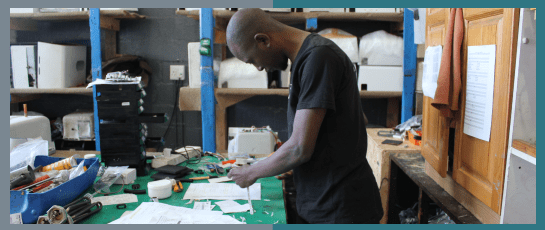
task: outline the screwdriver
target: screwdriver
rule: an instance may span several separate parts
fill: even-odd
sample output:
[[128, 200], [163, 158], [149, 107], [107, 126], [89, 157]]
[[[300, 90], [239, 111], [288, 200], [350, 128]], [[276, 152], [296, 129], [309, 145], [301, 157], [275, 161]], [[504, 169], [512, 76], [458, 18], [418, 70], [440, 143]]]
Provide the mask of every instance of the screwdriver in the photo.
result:
[[203, 180], [215, 178], [218, 178], [218, 176], [206, 176], [204, 177], [198, 177], [190, 178], [188, 179], [195, 180]]

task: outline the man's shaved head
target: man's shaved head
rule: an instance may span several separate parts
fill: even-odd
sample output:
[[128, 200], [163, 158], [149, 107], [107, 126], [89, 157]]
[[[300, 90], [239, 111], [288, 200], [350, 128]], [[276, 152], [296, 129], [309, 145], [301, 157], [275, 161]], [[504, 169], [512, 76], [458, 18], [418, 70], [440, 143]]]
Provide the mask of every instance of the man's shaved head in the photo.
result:
[[278, 32], [284, 25], [273, 19], [267, 14], [260, 9], [256, 8], [247, 8], [236, 12], [231, 18], [227, 27], [226, 34], [228, 46], [230, 47], [231, 51], [236, 50], [241, 50], [239, 49], [253, 44], [255, 34], [262, 33], [268, 34], [270, 32]]

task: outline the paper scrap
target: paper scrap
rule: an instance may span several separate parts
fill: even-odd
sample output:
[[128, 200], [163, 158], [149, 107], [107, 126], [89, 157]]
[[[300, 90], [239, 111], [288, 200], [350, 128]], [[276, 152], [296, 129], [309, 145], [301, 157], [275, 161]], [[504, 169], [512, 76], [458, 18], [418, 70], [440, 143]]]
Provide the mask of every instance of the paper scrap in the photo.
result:
[[213, 178], [207, 180], [209, 180], [209, 183], [218, 183], [223, 182], [232, 181], [231, 178], [225, 177], [221, 177], [217, 178]]
[[485, 141], [489, 141], [490, 137], [492, 118], [495, 69], [495, 58], [496, 45], [486, 45], [484, 46], [468, 46], [468, 56], [466, 88], [465, 113], [464, 118], [464, 133]]
[[[191, 183], [185, 194], [183, 198], [184, 200], [193, 199], [204, 199], [227, 200], [248, 200], [247, 188], [240, 188], [238, 185], [230, 183]], [[261, 183], [256, 183], [250, 187], [250, 194], [251, 200], [261, 200]]]
[[431, 97], [433, 100], [435, 93], [437, 86], [437, 81], [440, 67], [441, 63], [442, 51], [442, 46], [431, 46], [426, 49], [425, 53], [424, 62], [424, 66], [422, 80], [422, 88], [424, 96]]
[[132, 213], [134, 211], [126, 211], [120, 216], [123, 217]]
[[[161, 221], [161, 216], [165, 216], [171, 219], [174, 219], [181, 216], [201, 216], [205, 219], [211, 219], [207, 222], [214, 223], [222, 223], [217, 221], [214, 222], [214, 220], [222, 220], [216, 217], [223, 215], [222, 211], [195, 210], [183, 207], [173, 206], [161, 203], [155, 202], [143, 202], [130, 214], [122, 217], [110, 223], [111, 224], [155, 224], [160, 221], [167, 222], [171, 220], [162, 219]], [[210, 218], [210, 216], [214, 216], [214, 218]]]
[[22, 216], [21, 213], [16, 213], [14, 214], [10, 214], [10, 224], [23, 224], [22, 220]]
[[219, 206], [223, 213], [234, 213], [245, 212], [250, 210], [250, 206], [251, 205], [247, 204], [242, 205], [232, 200], [228, 200], [226, 201], [222, 201], [214, 203]]
[[125, 203], [134, 203], [138, 202], [138, 197], [134, 194], [120, 194], [118, 195], [112, 195], [108, 196], [94, 197], [91, 199], [93, 204], [95, 202], [101, 202], [103, 206], [104, 205], [127, 204]]
[[[195, 199], [191, 199], [185, 204], [191, 204], [194, 200]], [[182, 200], [183, 200], [183, 199], [182, 198]]]
[[211, 210], [210, 205], [211, 207], [211, 202], [195, 202], [194, 205], [193, 209], [196, 210]]

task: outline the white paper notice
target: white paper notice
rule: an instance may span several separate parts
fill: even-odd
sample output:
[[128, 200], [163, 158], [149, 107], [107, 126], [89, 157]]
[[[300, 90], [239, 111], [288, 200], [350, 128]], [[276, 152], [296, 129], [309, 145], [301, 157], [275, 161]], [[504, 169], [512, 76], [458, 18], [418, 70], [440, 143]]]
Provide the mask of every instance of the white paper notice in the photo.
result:
[[431, 97], [433, 100], [435, 93], [437, 86], [437, 81], [441, 63], [442, 51], [442, 46], [430, 46], [425, 50], [424, 65], [422, 81], [422, 88], [424, 96]]
[[219, 206], [221, 209], [223, 213], [232, 213], [245, 212], [250, 210], [250, 206], [248, 203], [243, 205], [240, 204], [232, 200], [228, 200], [226, 201], [222, 201], [214, 203]]
[[490, 137], [492, 117], [495, 70], [495, 55], [496, 49], [495, 45], [487, 45], [483, 46], [468, 46], [468, 59], [467, 70], [465, 110], [464, 123], [464, 133], [485, 141], [489, 141]]
[[[213, 218], [209, 218], [210, 215], [219, 216], [223, 214], [221, 211], [195, 210], [183, 207], [178, 207], [156, 202], [143, 202], [131, 213], [120, 218], [110, 223], [111, 224], [155, 224], [160, 221], [165, 222], [175, 221], [175, 216], [192, 215], [196, 215], [201, 216], [208, 217], [208, 219], [215, 219]], [[163, 218], [160, 217], [167, 217], [167, 219]]]
[[[194, 199], [201, 199], [232, 200], [248, 200], [247, 188], [240, 188], [238, 185], [230, 183], [192, 183], [189, 187], [184, 196], [183, 200]], [[250, 196], [252, 200], [261, 200], [261, 183], [256, 183], [250, 187]]]
[[195, 202], [194, 205], [193, 209], [196, 210], [207, 210], [207, 211], [211, 210], [211, 202]]
[[98, 197], [94, 197], [92, 198], [92, 202], [101, 202], [103, 206], [104, 205], [110, 205], [128, 203], [134, 203], [138, 202], [137, 196], [134, 194], [122, 194], [118, 195], [106, 196]]

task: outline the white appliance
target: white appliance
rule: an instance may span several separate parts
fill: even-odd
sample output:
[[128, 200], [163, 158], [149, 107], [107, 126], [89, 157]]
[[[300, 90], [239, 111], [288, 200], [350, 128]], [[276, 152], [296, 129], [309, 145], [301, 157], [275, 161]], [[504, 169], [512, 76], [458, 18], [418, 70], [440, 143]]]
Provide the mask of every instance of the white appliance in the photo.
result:
[[67, 88], [76, 86], [81, 84], [85, 84], [86, 78], [86, 55], [87, 47], [82, 45], [53, 44], [42, 42], [38, 42], [38, 88]]
[[11, 56], [12, 64], [13, 80], [14, 88], [37, 88], [36, 61], [36, 45], [14, 45], [9, 48], [11, 48]]
[[45, 140], [49, 141], [49, 152], [55, 151], [55, 146], [51, 138], [51, 133], [50, 122], [48, 118], [44, 116], [30, 116], [26, 117], [22, 116], [10, 116], [10, 152], [19, 144], [26, 142], [28, 138], [37, 138], [41, 137], [44, 141]]
[[245, 63], [236, 58], [225, 59], [221, 64], [218, 80], [218, 88], [268, 88], [268, 80], [266, 71], [259, 71], [254, 65]]
[[364, 65], [359, 67], [358, 82], [358, 88], [363, 91], [383, 91], [402, 92], [403, 88], [403, 68], [400, 66], [368, 66]]
[[93, 112], [75, 112], [64, 116], [62, 120], [63, 124], [63, 138], [66, 140], [92, 140], [95, 138], [94, 125], [94, 116]]
[[261, 131], [247, 132], [247, 130], [251, 130], [251, 128], [229, 128], [229, 136], [234, 138], [229, 141], [228, 149], [228, 153], [252, 154], [253, 155], [268, 155], [273, 152], [276, 144], [275, 136], [273, 135], [271, 131]]

